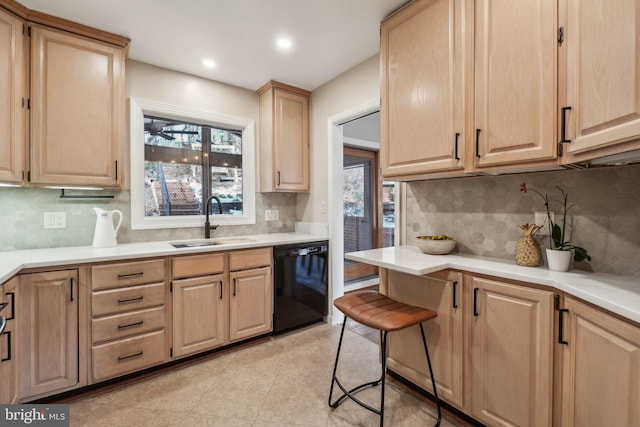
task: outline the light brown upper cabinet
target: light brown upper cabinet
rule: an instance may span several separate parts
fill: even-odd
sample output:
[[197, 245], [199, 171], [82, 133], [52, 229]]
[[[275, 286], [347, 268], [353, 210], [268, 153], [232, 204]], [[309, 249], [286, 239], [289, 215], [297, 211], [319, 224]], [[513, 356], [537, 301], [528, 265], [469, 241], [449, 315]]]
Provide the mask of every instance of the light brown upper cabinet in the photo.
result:
[[557, 100], [557, 0], [525, 1], [417, 0], [383, 22], [381, 28], [382, 91], [381, 96], [381, 151], [383, 176], [392, 179], [417, 179], [423, 177], [555, 165], [557, 160], [556, 122]]
[[309, 100], [310, 92], [274, 81], [270, 81], [258, 90], [260, 109], [259, 117], [260, 121], [259, 129], [260, 157], [260, 192], [309, 192]]
[[567, 0], [567, 28], [565, 37], [567, 61], [566, 71], [567, 89], [566, 111], [562, 119], [566, 121], [567, 162], [582, 162], [598, 157], [618, 154], [640, 148], [640, 0]]
[[475, 104], [473, 137], [475, 168], [535, 166], [540, 162], [554, 163], [557, 156], [556, 122], [557, 100], [557, 57], [558, 5], [557, 0], [529, 0], [516, 2], [505, 0], [483, 0], [475, 2]]
[[420, 0], [411, 4], [382, 23], [381, 30], [381, 158], [382, 172], [385, 177], [392, 178], [423, 174], [431, 172], [454, 171], [460, 172], [464, 169], [467, 133], [464, 114], [465, 103], [469, 102], [464, 78], [470, 76], [472, 63], [465, 50], [464, 37], [472, 34], [471, 17], [463, 18], [474, 11], [469, 2], [454, 0]]
[[25, 91], [25, 63], [24, 52], [23, 21], [0, 9], [0, 182], [22, 183], [25, 169], [25, 144], [26, 112], [24, 95]]
[[129, 39], [29, 9], [12, 0], [0, 0], [0, 182], [28, 185], [85, 186], [120, 189], [123, 185], [124, 125], [124, 65]]
[[100, 42], [38, 26], [31, 25], [31, 75], [30, 168], [29, 181], [34, 184], [87, 185], [102, 187], [119, 187], [122, 177], [123, 111], [124, 57], [123, 49]]

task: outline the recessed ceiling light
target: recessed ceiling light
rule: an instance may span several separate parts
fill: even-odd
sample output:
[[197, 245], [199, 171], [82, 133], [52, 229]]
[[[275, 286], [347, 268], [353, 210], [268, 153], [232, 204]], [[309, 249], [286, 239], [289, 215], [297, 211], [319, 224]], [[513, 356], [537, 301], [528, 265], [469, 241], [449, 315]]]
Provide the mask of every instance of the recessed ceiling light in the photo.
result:
[[216, 63], [212, 60], [210, 59], [207, 59], [203, 60], [203, 66], [211, 69], [216, 67]]
[[283, 49], [281, 50], [286, 50], [292, 47], [292, 43], [291, 39], [282, 37], [284, 38], [280, 38], [277, 40], [277, 44], [278, 48]]

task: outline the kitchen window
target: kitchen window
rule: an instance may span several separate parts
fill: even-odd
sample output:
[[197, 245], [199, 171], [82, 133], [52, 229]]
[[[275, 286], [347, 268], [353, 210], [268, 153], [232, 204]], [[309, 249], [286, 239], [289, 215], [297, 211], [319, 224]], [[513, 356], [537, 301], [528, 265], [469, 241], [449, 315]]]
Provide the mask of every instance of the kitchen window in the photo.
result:
[[213, 201], [211, 223], [224, 225], [241, 224], [255, 224], [254, 121], [200, 111], [182, 108], [145, 100], [130, 99], [131, 143], [131, 205], [133, 229], [193, 227], [203, 226], [206, 200], [213, 194], [220, 199], [223, 211], [222, 215], [218, 214], [217, 204]]

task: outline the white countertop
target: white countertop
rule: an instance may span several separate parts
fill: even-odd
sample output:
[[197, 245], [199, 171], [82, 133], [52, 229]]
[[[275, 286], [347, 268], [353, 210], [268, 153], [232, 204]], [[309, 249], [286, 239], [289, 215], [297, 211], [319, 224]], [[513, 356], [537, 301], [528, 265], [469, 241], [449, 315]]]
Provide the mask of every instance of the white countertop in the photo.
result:
[[422, 253], [416, 246], [401, 246], [347, 253], [345, 258], [415, 275], [424, 275], [444, 269], [453, 269], [488, 275], [542, 285], [550, 286], [603, 308], [640, 324], [640, 277], [624, 276], [600, 273], [592, 273], [575, 270], [568, 272], [556, 272], [548, 270], [545, 266], [533, 267], [518, 266], [514, 261], [461, 254], [447, 255], [430, 255]]
[[[0, 252], [0, 285], [24, 268], [46, 267], [119, 260], [177, 255], [238, 249], [291, 244], [328, 240], [328, 236], [322, 235], [298, 233], [275, 233], [258, 235], [222, 237], [211, 239], [223, 243], [218, 245], [183, 248], [175, 248], [167, 241], [157, 241], [137, 243], [120, 244], [112, 248], [97, 249], [90, 246], [8, 251]], [[247, 239], [240, 242], [233, 242], [238, 239]]]

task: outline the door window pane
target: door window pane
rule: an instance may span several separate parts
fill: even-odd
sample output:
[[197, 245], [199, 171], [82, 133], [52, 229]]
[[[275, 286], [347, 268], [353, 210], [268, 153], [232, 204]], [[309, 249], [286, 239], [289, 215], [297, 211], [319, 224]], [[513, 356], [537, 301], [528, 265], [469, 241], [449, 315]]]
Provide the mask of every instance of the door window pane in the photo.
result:
[[364, 217], [365, 211], [365, 205], [364, 196], [365, 192], [364, 183], [364, 165], [362, 164], [348, 166], [343, 169], [344, 179], [343, 193], [344, 197], [343, 206], [345, 217]]

